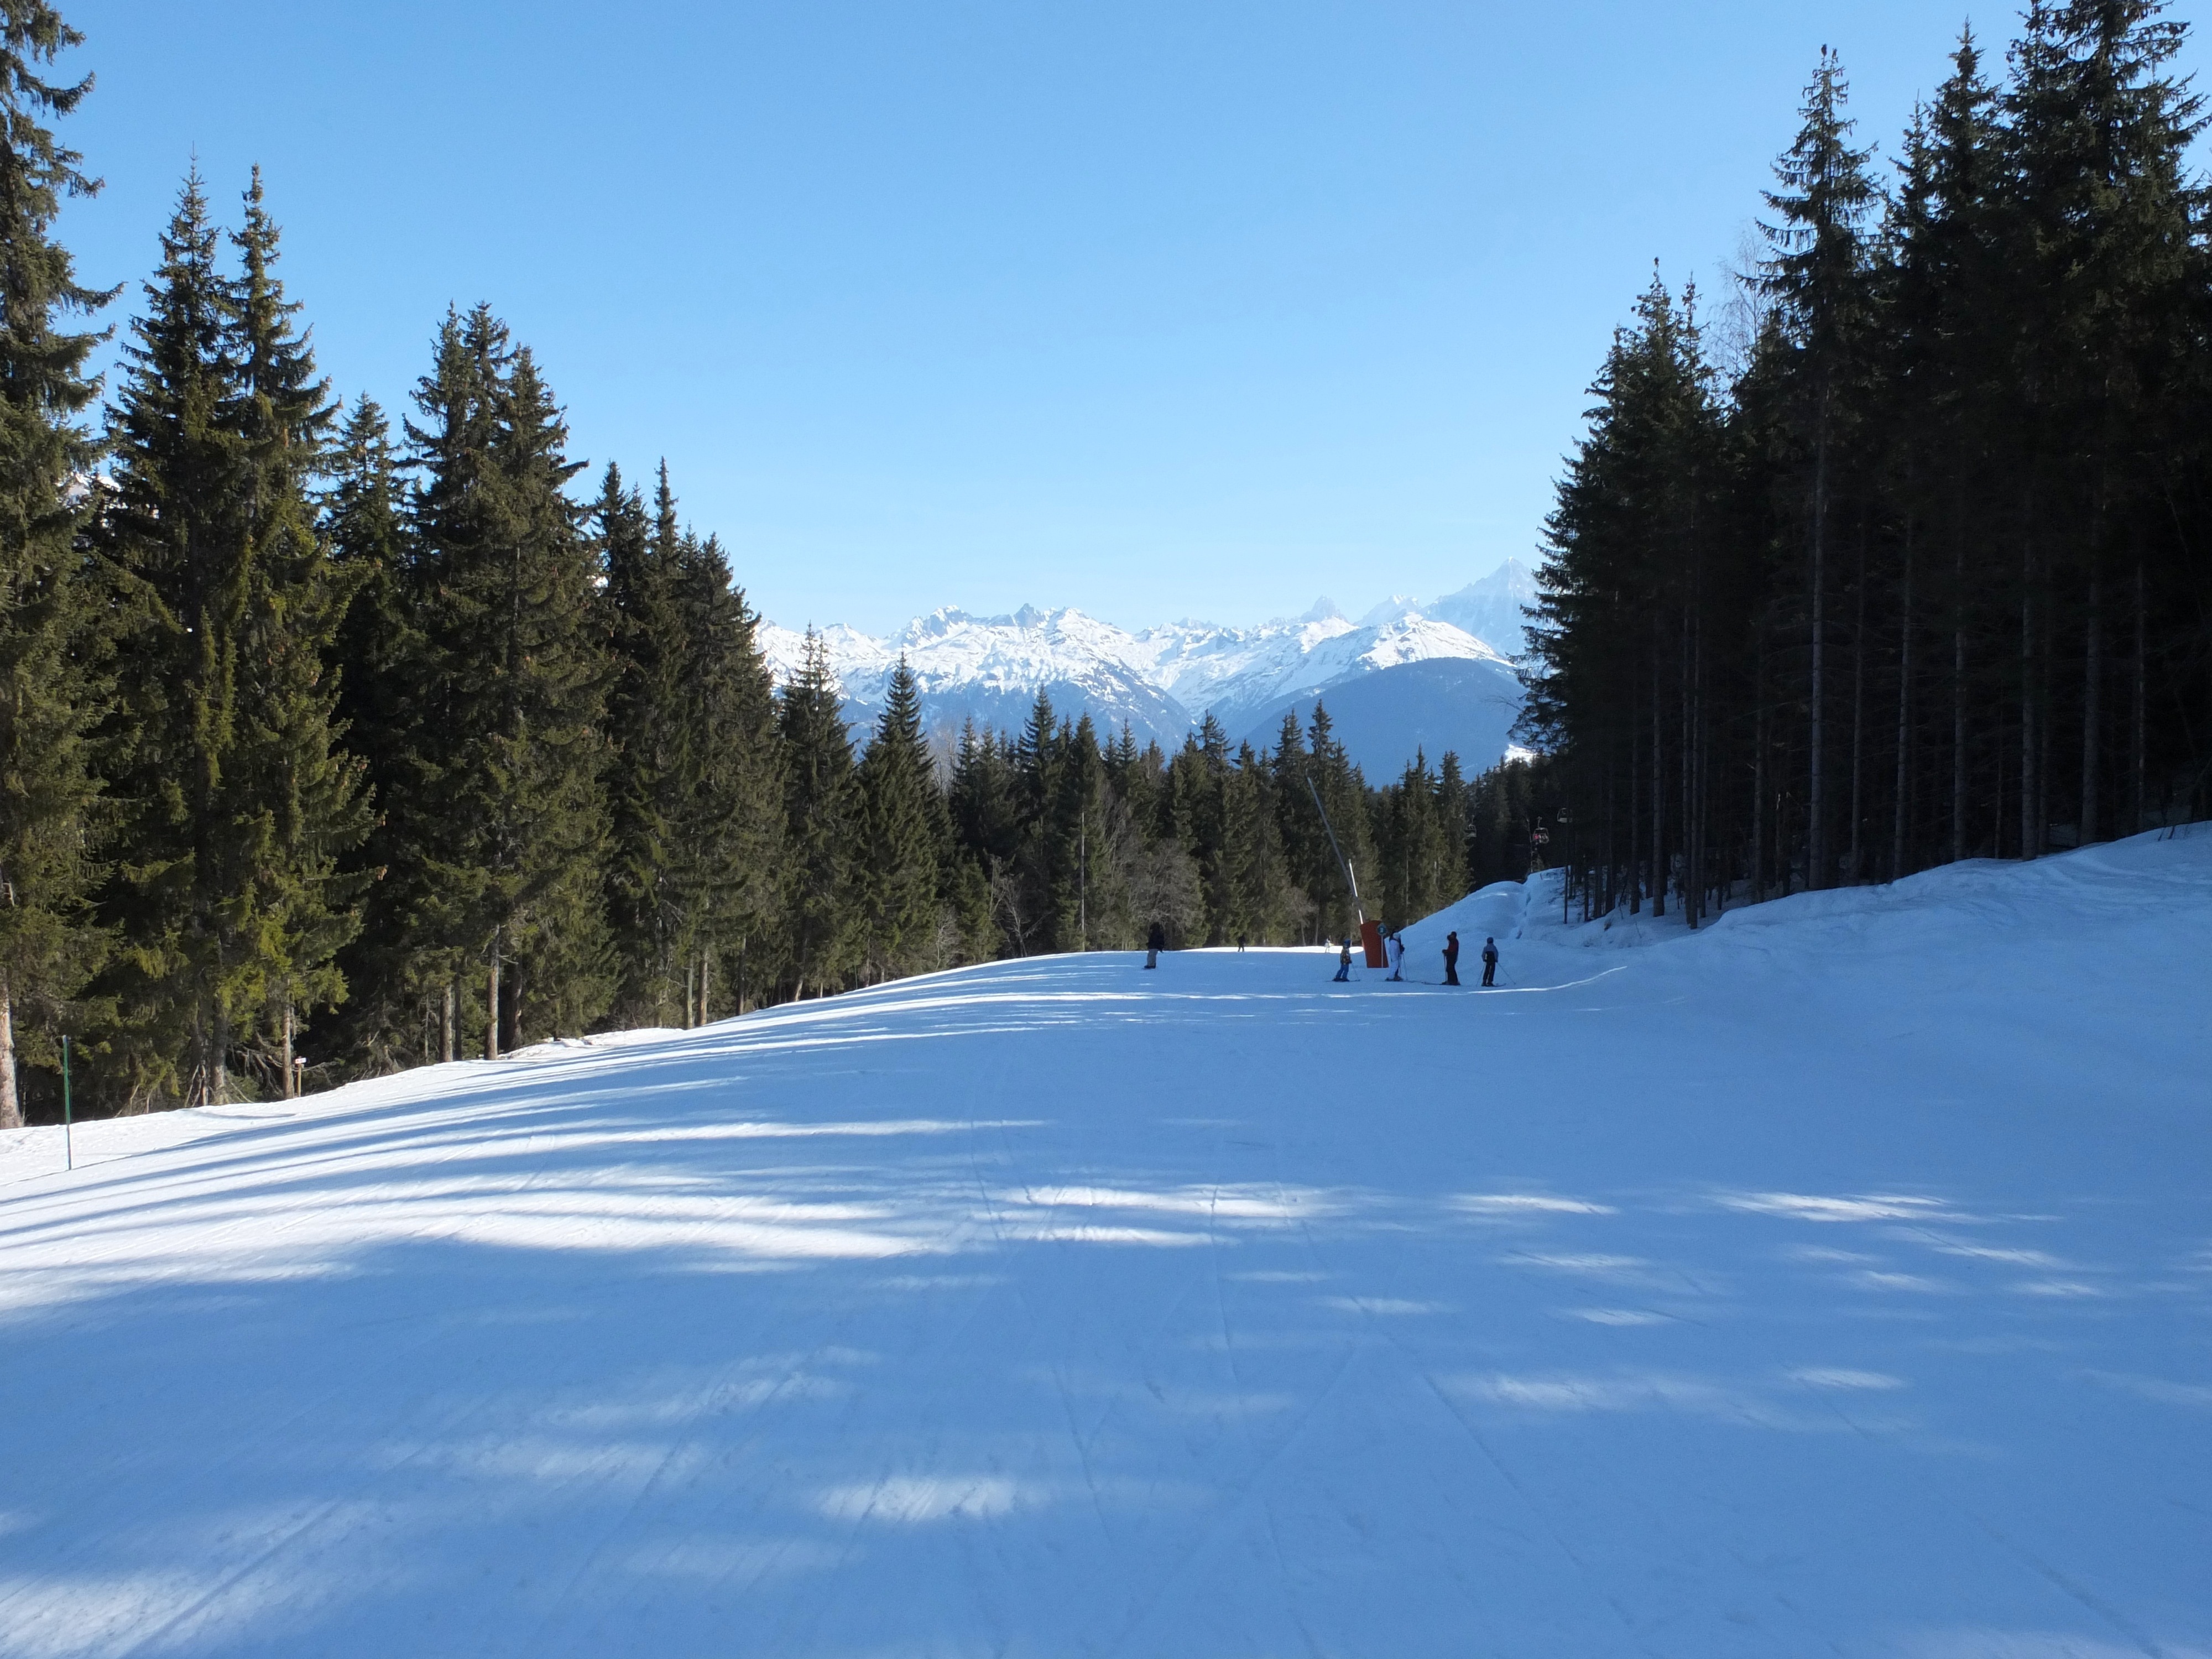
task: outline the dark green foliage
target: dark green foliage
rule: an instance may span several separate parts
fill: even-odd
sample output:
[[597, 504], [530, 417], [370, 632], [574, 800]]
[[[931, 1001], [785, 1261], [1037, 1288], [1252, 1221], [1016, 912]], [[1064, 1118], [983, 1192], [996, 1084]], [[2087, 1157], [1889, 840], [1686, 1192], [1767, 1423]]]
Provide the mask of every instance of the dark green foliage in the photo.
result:
[[960, 913], [964, 951], [975, 957], [1025, 954], [1028, 930], [1024, 924], [1015, 862], [1021, 840], [1022, 807], [1018, 797], [1016, 763], [1010, 744], [986, 730], [979, 733], [972, 720], [966, 724], [953, 763], [949, 802], [955, 841], [955, 894]]
[[2212, 592], [2201, 550], [2212, 534], [2212, 316], [2205, 188], [2186, 167], [2200, 108], [2169, 68], [2183, 35], [2156, 0], [2039, 1], [2028, 9], [2005, 86], [1991, 87], [1970, 35], [1905, 138], [1893, 194], [1879, 202], [1850, 135], [1836, 61], [1825, 53], [1779, 178], [1771, 256], [1753, 285], [1770, 311], [1726, 394], [1705, 391], [1692, 314], [1655, 288], [1607, 362], [1589, 432], [1559, 489], [1527, 726], [1550, 752], [1541, 787], [1557, 790], [1554, 850], [1577, 870], [1573, 892], [1589, 910], [1676, 902], [1693, 923], [1725, 900], [1887, 877], [1964, 856], [2027, 856], [2212, 811]]
[[1719, 597], [1732, 591], [1712, 533], [1723, 515], [1723, 434], [1692, 310], [1675, 301], [1656, 278], [1638, 304], [1635, 325], [1619, 333], [1595, 386], [1589, 434], [1573, 459], [1547, 528], [1551, 556], [1540, 571], [1534, 642], [1546, 672], [1532, 681], [1524, 720], [1549, 749], [1573, 751], [1604, 769], [1631, 830], [1609, 852], [1632, 909], [1647, 896], [1663, 912], [1671, 862], [1706, 826], [1680, 805], [1698, 769], [1710, 764], [1713, 655], [1708, 642]]
[[[1386, 925], [1401, 926], [1428, 915], [1462, 896], [1465, 890], [1466, 830], [1458, 790], [1430, 769], [1425, 756], [1418, 753], [1400, 780], [1381, 790], [1375, 817], [1379, 881], [1373, 896]], [[1457, 771], [1456, 757], [1447, 757], [1447, 767], [1455, 784]]]
[[579, 466], [564, 457], [565, 428], [528, 350], [513, 348], [506, 327], [482, 307], [443, 325], [435, 368], [416, 395], [423, 422], [408, 428], [424, 478], [413, 510], [423, 633], [424, 934], [453, 981], [483, 976], [487, 1049], [494, 1054], [536, 1036], [588, 1029], [605, 1008], [612, 990], [600, 876], [610, 842], [603, 781], [609, 749], [604, 722], [610, 632], [592, 546], [563, 489]]
[[810, 986], [819, 994], [844, 987], [862, 962], [862, 913], [856, 897], [855, 862], [860, 851], [860, 808], [852, 747], [838, 693], [820, 637], [809, 630], [802, 666], [778, 699], [778, 729], [782, 755], [787, 872], [781, 911], [782, 940], [791, 996], [802, 997]]
[[[739, 1012], [755, 994], [749, 967], [757, 948], [773, 964], [784, 854], [781, 761], [770, 677], [757, 641], [758, 618], [732, 582], [730, 567], [718, 541], [684, 533], [678, 543], [676, 591], [684, 641], [688, 763], [673, 817], [681, 953], [687, 968], [687, 1020], [694, 1024], [713, 1018], [720, 984], [730, 986]], [[658, 535], [674, 513], [663, 468]]]
[[94, 313], [112, 297], [77, 283], [70, 254], [51, 235], [63, 201], [98, 189], [45, 123], [72, 112], [91, 82], [55, 85], [40, 72], [81, 38], [40, 0], [0, 0], [0, 1129], [20, 1124], [17, 1062], [50, 1063], [56, 1029], [104, 951], [87, 902], [99, 868], [89, 850], [97, 784], [88, 738], [104, 698], [97, 592], [75, 544], [86, 509], [71, 484], [92, 466], [97, 447], [78, 419], [96, 392], [85, 361], [101, 334], [64, 327], [66, 316]]
[[864, 978], [876, 981], [951, 965], [955, 948], [940, 899], [943, 871], [950, 849], [950, 819], [921, 732], [920, 693], [912, 673], [902, 659], [890, 681], [885, 706], [858, 771]]
[[349, 991], [331, 1034], [344, 1072], [379, 1073], [413, 1061], [443, 1058], [425, 1017], [428, 999], [444, 989], [434, 960], [423, 957], [414, 918], [426, 899], [420, 750], [423, 649], [403, 495], [387, 421], [380, 407], [363, 396], [348, 414], [331, 459], [333, 484], [325, 500], [325, 529], [332, 556], [352, 595], [336, 642], [341, 742], [363, 763], [373, 787], [374, 817], [362, 860], [370, 882], [362, 899], [362, 928], [337, 959]]
[[607, 780], [612, 851], [606, 870], [608, 908], [619, 977], [613, 1012], [626, 1024], [672, 1025], [684, 999], [680, 943], [684, 907], [676, 857], [678, 820], [692, 772], [687, 703], [688, 641], [680, 609], [678, 535], [672, 498], [658, 524], [649, 523], [639, 495], [623, 489], [619, 470], [608, 466], [595, 514], [612, 621], [615, 671], [605, 716], [613, 751]]
[[1467, 825], [1465, 885], [1471, 891], [1498, 882], [1524, 880], [1532, 870], [1557, 865], [1565, 854], [1574, 830], [1559, 822], [1558, 766], [1551, 760], [1516, 758], [1482, 775], [1468, 786], [1465, 817]]
[[[1292, 879], [1312, 908], [1309, 943], [1340, 938], [1353, 929], [1361, 910], [1381, 921], [1371, 851], [1368, 787], [1335, 738], [1325, 707], [1317, 701], [1310, 728], [1301, 735], [1293, 715], [1287, 715], [1272, 763], [1277, 821]], [[1358, 902], [1354, 902], [1353, 884], [1358, 884]]]
[[1273, 784], [1265, 755], [1255, 754], [1249, 744], [1242, 745], [1222, 791], [1223, 845], [1221, 854], [1226, 901], [1221, 923], [1224, 942], [1279, 942], [1303, 936], [1312, 905], [1293, 883], [1272, 796]]
[[132, 1097], [146, 1103], [219, 1101], [233, 1094], [241, 1060], [289, 1091], [296, 1018], [343, 995], [333, 957], [354, 931], [360, 878], [338, 867], [368, 828], [359, 767], [334, 747], [335, 686], [325, 666], [345, 611], [348, 585], [319, 538], [306, 491], [322, 465], [332, 411], [273, 270], [277, 243], [256, 178], [237, 243], [242, 270], [232, 278], [217, 269], [216, 237], [197, 177], [188, 181], [162, 244], [164, 260], [133, 334], [114, 430], [114, 486], [102, 543], [122, 574], [127, 614], [109, 763], [122, 817], [123, 852], [102, 903], [125, 947], [108, 985], [125, 1012], [118, 1038]]

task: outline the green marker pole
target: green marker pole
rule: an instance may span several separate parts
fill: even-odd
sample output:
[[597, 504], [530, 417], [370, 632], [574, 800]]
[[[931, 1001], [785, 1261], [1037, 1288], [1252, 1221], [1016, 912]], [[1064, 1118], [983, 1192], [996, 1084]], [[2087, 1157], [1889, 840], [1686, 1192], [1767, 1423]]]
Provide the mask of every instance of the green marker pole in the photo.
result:
[[70, 1084], [70, 1039], [65, 1034], [62, 1039], [63, 1077], [64, 1103], [65, 1162], [67, 1170], [73, 1171], [73, 1119]]

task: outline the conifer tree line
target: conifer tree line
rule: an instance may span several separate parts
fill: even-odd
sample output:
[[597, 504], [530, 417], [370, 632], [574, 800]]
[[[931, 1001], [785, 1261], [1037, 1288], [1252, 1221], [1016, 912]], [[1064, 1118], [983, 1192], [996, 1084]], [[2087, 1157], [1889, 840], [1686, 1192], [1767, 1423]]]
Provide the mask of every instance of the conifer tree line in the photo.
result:
[[1966, 857], [2027, 858], [2212, 812], [2212, 271], [2205, 184], [2189, 165], [2201, 104], [2172, 68], [2185, 33], [2157, 0], [2034, 0], [2002, 66], [1964, 33], [1937, 92], [1917, 112], [1887, 173], [1856, 141], [1838, 59], [1824, 47], [1762, 219], [1768, 249], [1744, 288], [1753, 314], [1736, 362], [1716, 366], [1692, 290], [1674, 295], [1655, 276], [1597, 377], [1589, 429], [1559, 483], [1536, 612], [1526, 723], [1566, 818], [1553, 837], [1586, 914], [1673, 906], [1693, 925], [1723, 902], [1899, 876]]
[[1408, 921], [1515, 868], [1528, 768], [1465, 780], [1453, 756], [1370, 789], [1317, 706], [1264, 750], [1231, 745], [1211, 719], [1174, 754], [1058, 714], [1042, 695], [1024, 728], [932, 744], [915, 678], [902, 664], [880, 718], [855, 741], [818, 637], [787, 685], [775, 688], [726, 549], [684, 523], [667, 469], [635, 482], [613, 465], [586, 477], [540, 364], [486, 305], [444, 318], [405, 410], [334, 398], [282, 275], [280, 229], [257, 172], [228, 216], [195, 170], [185, 180], [104, 385], [88, 368], [121, 290], [83, 286], [54, 232], [64, 202], [99, 188], [52, 132], [91, 88], [51, 74], [78, 36], [45, 0], [0, 0], [0, 1127], [58, 1115], [58, 1042], [72, 1039], [76, 1109], [97, 1114], [260, 1097], [614, 1027], [696, 1024], [755, 1006], [996, 957], [1139, 945], [1155, 922], [1178, 945], [1314, 941], [1352, 927], [1352, 901], [1321, 822], [1324, 805], [1373, 913]]

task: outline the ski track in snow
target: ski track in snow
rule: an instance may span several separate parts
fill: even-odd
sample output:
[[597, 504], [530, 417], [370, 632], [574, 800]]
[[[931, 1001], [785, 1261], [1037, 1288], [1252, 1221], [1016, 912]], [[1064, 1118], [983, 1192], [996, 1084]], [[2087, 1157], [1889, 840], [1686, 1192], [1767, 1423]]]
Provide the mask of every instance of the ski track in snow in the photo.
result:
[[[304, 1101], [81, 1125], [73, 1175], [51, 1128], [0, 1136], [0, 1656], [1900, 1656], [1902, 1659], [2212, 1659], [2212, 831], [1778, 902], [1687, 935], [1675, 917], [1563, 926], [1551, 884], [1488, 890], [1407, 932], [1410, 983], [1333, 985], [1334, 952], [1267, 951], [1048, 958], [978, 967], [683, 1032], [635, 1033], [380, 1080]], [[1486, 933], [1505, 951], [1500, 994], [1442, 989], [1436, 951], [1454, 927], [1473, 965]]]

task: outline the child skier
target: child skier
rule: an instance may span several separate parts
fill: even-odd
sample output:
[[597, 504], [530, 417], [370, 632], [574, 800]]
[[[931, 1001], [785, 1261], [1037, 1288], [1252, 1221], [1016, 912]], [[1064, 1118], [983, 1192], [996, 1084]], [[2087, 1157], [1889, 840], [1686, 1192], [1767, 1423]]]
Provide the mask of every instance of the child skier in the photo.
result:
[[1334, 976], [1334, 982], [1348, 982], [1352, 959], [1351, 938], [1348, 934], [1344, 937], [1341, 944], [1339, 970]]
[[1484, 969], [1481, 984], [1485, 988], [1494, 988], [1496, 969], [1500, 957], [1493, 938], [1486, 938], [1481, 957]]

